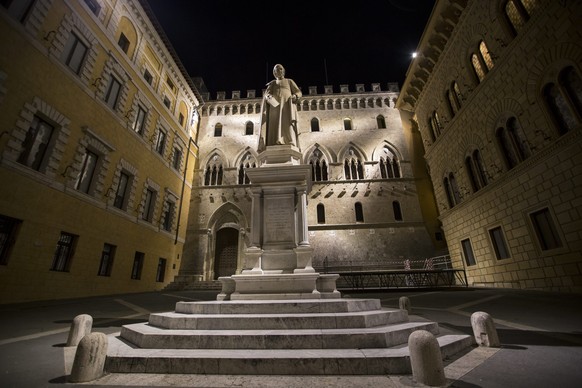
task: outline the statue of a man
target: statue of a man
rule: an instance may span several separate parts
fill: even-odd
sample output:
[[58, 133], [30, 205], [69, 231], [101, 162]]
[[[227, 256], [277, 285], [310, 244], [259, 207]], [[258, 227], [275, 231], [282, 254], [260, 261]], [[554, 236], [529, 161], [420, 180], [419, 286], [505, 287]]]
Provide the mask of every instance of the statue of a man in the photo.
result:
[[260, 152], [266, 149], [266, 146], [277, 145], [284, 145], [288, 144], [298, 146], [297, 135], [297, 110], [296, 105], [302, 94], [299, 88], [292, 79], [285, 78], [285, 68], [280, 64], [276, 64], [273, 69], [275, 80], [268, 83], [263, 99], [261, 113], [261, 125], [258, 150]]

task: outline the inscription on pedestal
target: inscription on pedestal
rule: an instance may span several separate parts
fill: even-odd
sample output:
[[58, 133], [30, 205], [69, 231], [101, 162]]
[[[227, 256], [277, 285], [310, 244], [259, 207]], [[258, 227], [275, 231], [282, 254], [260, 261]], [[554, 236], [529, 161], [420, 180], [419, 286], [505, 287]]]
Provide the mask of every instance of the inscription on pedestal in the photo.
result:
[[293, 197], [287, 198], [276, 197], [278, 198], [265, 198], [265, 243], [295, 243], [294, 234], [295, 229], [294, 216], [294, 201]]

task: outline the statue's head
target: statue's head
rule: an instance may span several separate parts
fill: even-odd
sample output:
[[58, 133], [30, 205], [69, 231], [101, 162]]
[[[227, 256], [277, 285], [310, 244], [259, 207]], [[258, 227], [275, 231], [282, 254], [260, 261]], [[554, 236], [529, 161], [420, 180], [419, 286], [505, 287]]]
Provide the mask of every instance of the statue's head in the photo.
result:
[[275, 78], [280, 79], [284, 78], [285, 74], [285, 70], [283, 66], [280, 64], [276, 64], [273, 69], [273, 73], [275, 77]]

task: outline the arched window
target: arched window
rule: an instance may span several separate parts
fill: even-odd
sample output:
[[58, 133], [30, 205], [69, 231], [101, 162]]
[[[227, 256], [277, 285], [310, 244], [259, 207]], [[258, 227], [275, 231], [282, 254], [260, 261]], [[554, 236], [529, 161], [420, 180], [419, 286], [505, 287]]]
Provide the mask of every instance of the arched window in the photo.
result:
[[512, 29], [514, 36], [519, 32], [529, 19], [534, 6], [535, 0], [510, 0], [505, 4], [504, 11], [505, 15]]
[[311, 166], [312, 172], [312, 181], [328, 181], [328, 165], [326, 161], [325, 157], [322, 152], [317, 148], [313, 153], [311, 157], [309, 162]]
[[453, 82], [451, 85], [450, 90], [447, 90], [446, 95], [450, 111], [452, 117], [460, 110], [461, 106], [461, 97], [460, 90], [457, 83]]
[[545, 85], [543, 89], [543, 97], [553, 121], [557, 127], [559, 135], [562, 135], [573, 129], [580, 124], [582, 117], [582, 81], [579, 75], [573, 67], [570, 66], [563, 69], [559, 74], [557, 84], [552, 82]]
[[479, 50], [482, 58], [486, 67], [487, 71], [489, 71], [493, 68], [494, 64], [489, 51], [484, 41], [481, 41], [479, 45]]
[[499, 127], [496, 132], [496, 137], [499, 145], [502, 151], [502, 155], [508, 169], [511, 169], [531, 155], [531, 152], [516, 118], [511, 116], [506, 122], [505, 126]]
[[434, 141], [440, 136], [442, 128], [438, 114], [435, 110], [433, 112], [430, 118], [429, 116], [429, 120], [431, 131], [431, 136], [433, 141]]
[[475, 149], [470, 155], [466, 157], [465, 162], [465, 166], [474, 192], [479, 190], [488, 184], [488, 180], [484, 169], [483, 164], [480, 153], [478, 149]]
[[221, 159], [218, 154], [214, 154], [209, 161], [205, 170], [204, 186], [222, 185], [223, 173], [223, 168]]
[[253, 135], [254, 133], [254, 126], [253, 122], [249, 121], [248, 121], [245, 126], [245, 135]]
[[383, 115], [378, 115], [376, 118], [377, 124], [377, 128], [380, 129], [385, 129], [386, 127], [386, 123], [385, 119]]
[[243, 158], [239, 166], [238, 175], [238, 184], [249, 184], [251, 183], [249, 178], [246, 173], [246, 169], [251, 168], [255, 168], [257, 167], [256, 162], [249, 152]]
[[317, 223], [320, 224], [325, 224], [325, 209], [324, 205], [320, 203], [320, 204], [317, 205]]
[[352, 130], [352, 120], [349, 118], [345, 118], [343, 119], [344, 129], [347, 130]]
[[383, 179], [394, 178], [400, 178], [401, 176], [400, 168], [398, 159], [395, 153], [388, 147], [383, 147], [383, 154], [380, 158], [379, 165], [381, 176]]
[[315, 100], [311, 101], [311, 105], [310, 109], [313, 111], [317, 110], [317, 102], [318, 101]]
[[450, 208], [453, 208], [456, 204], [460, 203], [460, 197], [457, 185], [456, 180], [452, 171], [448, 176], [444, 178], [443, 184], [445, 189], [446, 194], [448, 203]]
[[364, 217], [362, 204], [360, 202], [356, 202], [355, 205], [355, 214], [356, 222], [364, 222]]
[[214, 137], [221, 137], [222, 135], [222, 131], [223, 127], [221, 123], [217, 123], [215, 126], [214, 131]]
[[353, 180], [364, 179], [364, 174], [363, 167], [362, 163], [353, 150], [350, 150], [349, 156], [345, 159], [344, 164], [344, 174], [346, 180]]
[[481, 40], [478, 46], [478, 52], [471, 55], [471, 60], [472, 66], [479, 83], [483, 80], [486, 74], [493, 68], [494, 64], [490, 53], [487, 47], [485, 41]]
[[315, 117], [311, 119], [311, 132], [319, 132], [320, 130], [319, 124], [319, 120]]
[[333, 110], [333, 101], [331, 100], [327, 100], [327, 108], [325, 109], [329, 110]]

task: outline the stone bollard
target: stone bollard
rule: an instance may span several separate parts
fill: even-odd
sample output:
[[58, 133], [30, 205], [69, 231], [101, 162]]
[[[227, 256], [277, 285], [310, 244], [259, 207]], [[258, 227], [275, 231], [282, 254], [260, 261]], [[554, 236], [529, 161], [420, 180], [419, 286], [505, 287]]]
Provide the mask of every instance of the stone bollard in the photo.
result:
[[71, 325], [68, 338], [66, 345], [67, 347], [72, 346], [77, 346], [83, 337], [91, 333], [92, 327], [93, 319], [90, 315], [86, 314], [82, 314], [75, 317]]
[[405, 310], [409, 313], [407, 314], [411, 314], [411, 307], [410, 300], [408, 297], [404, 296], [399, 298], [399, 309], [404, 310]]
[[408, 343], [413, 377], [416, 382], [431, 386], [441, 386], [445, 385], [446, 381], [440, 347], [437, 340], [433, 334], [425, 330], [416, 330], [409, 336]]
[[82, 338], [77, 348], [70, 376], [68, 381], [75, 382], [87, 382], [95, 380], [102, 376], [104, 372], [104, 368], [107, 352], [107, 336], [103, 333], [94, 332], [89, 334]]
[[496, 347], [500, 346], [500, 342], [498, 336], [492, 317], [488, 313], [484, 312], [476, 312], [471, 315], [471, 323], [475, 339], [478, 345], [482, 346], [491, 347]]

